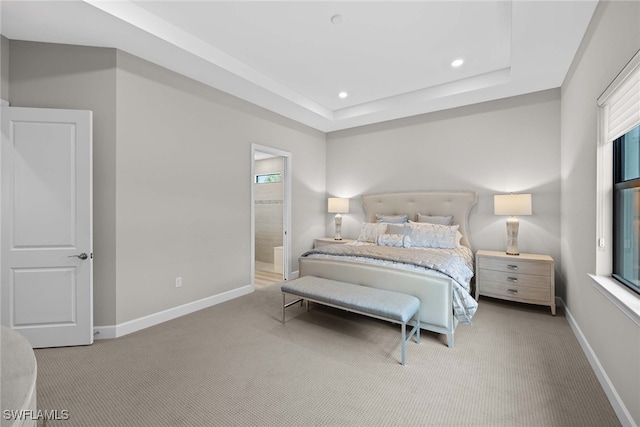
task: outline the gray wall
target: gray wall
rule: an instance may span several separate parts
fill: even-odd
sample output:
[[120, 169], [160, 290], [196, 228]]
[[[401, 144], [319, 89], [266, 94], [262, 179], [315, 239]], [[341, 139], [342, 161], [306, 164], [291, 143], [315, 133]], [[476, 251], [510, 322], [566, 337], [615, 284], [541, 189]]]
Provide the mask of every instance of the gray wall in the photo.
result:
[[[117, 323], [123, 322], [203, 298], [252, 284], [251, 269], [251, 142], [291, 152], [293, 159], [293, 255], [295, 260], [311, 243], [312, 238], [306, 239], [301, 232], [319, 222], [319, 213], [314, 207], [324, 194], [324, 162], [325, 140], [323, 134], [123, 52], [118, 52], [116, 213], [117, 227]], [[311, 193], [300, 183], [309, 183], [318, 187], [318, 193]], [[177, 276], [183, 277], [183, 287], [176, 290], [174, 283]]]
[[94, 325], [114, 325], [116, 321], [115, 313], [116, 295], [116, 220], [115, 212], [116, 130], [116, 49], [97, 48], [16, 41], [9, 42], [9, 81], [10, 93], [9, 100], [12, 106], [93, 110], [94, 191]]
[[[504, 250], [506, 246], [506, 217], [493, 216], [493, 194], [528, 191], [532, 194], [533, 216], [520, 217], [519, 251], [549, 254], [555, 259], [558, 269], [561, 262], [560, 249], [560, 90], [550, 90], [541, 92], [332, 133], [327, 136], [327, 190], [330, 196], [351, 197], [350, 214], [343, 214], [343, 236], [355, 238], [365, 217], [359, 198], [362, 193], [427, 190], [476, 190], [480, 198], [470, 217], [471, 240], [475, 249]], [[331, 235], [333, 228], [332, 215], [326, 215], [327, 235]], [[557, 280], [558, 295], [563, 295], [562, 280]]]
[[[319, 208], [325, 195], [325, 139], [324, 134], [125, 53], [118, 51], [117, 98], [117, 213], [117, 323], [122, 322], [251, 284], [250, 218], [251, 190], [251, 142], [292, 152], [293, 261], [312, 244], [313, 238], [321, 233], [318, 226], [324, 217]], [[183, 288], [176, 289], [174, 285], [177, 275], [183, 278]]]
[[[283, 223], [284, 181], [281, 182], [254, 184], [255, 214], [255, 260], [268, 263], [274, 263], [274, 247], [283, 246]], [[255, 174], [283, 173], [284, 158], [279, 157], [255, 161]]]
[[596, 272], [596, 243], [597, 109], [596, 100], [640, 48], [640, 2], [600, 2], [580, 50], [562, 87], [561, 117], [562, 225], [562, 275], [566, 278], [567, 286], [565, 301], [569, 310], [636, 424], [640, 426], [640, 326], [624, 314], [595, 288], [592, 280], [588, 275]]
[[[94, 111], [94, 325], [112, 326], [251, 284], [250, 234], [251, 142], [292, 152], [292, 268], [297, 270], [297, 257], [311, 246], [314, 238], [323, 235], [325, 187], [325, 138], [324, 134], [117, 50], [30, 42], [10, 41], [9, 69], [10, 102], [15, 106], [87, 109]], [[176, 276], [183, 276], [183, 288], [175, 288]]]

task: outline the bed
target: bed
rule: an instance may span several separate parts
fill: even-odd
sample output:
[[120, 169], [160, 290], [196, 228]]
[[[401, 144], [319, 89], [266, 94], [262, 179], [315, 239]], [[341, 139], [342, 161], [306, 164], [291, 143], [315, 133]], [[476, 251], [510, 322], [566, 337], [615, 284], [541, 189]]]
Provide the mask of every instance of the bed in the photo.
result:
[[[361, 231], [357, 242], [351, 244], [323, 246], [304, 253], [299, 260], [300, 276], [314, 276], [383, 289], [387, 289], [416, 296], [421, 302], [420, 319], [422, 329], [446, 335], [448, 347], [454, 347], [454, 331], [459, 322], [469, 324], [478, 304], [471, 295], [471, 279], [473, 275], [473, 254], [469, 231], [469, 213], [477, 202], [477, 193], [470, 191], [447, 192], [439, 191], [426, 191], [362, 195], [362, 202], [367, 219]], [[446, 237], [456, 231], [455, 243], [451, 246], [436, 244], [447, 248], [426, 248], [420, 244], [421, 233], [401, 235], [398, 226], [446, 232]], [[399, 215], [406, 215], [411, 222], [400, 222]], [[427, 225], [448, 220], [451, 225]], [[463, 260], [452, 260], [451, 253]], [[411, 248], [411, 235], [416, 240]], [[447, 237], [442, 242], [451, 242]], [[443, 271], [437, 271], [444, 265]]]

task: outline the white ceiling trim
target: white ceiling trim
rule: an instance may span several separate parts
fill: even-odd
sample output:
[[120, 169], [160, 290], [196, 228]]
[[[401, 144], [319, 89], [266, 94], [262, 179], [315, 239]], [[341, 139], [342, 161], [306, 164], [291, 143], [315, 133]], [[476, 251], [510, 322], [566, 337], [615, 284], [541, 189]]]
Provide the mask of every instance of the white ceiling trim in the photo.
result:
[[117, 18], [208, 62], [246, 80], [266, 89], [304, 108], [329, 120], [333, 120], [332, 111], [318, 104], [252, 68], [196, 37], [127, 0], [116, 1], [88, 0], [83, 1]]
[[[357, 119], [357, 123], [366, 123], [366, 117], [378, 113], [399, 108], [404, 110], [407, 105], [420, 106], [422, 112], [425, 103], [440, 98], [444, 98], [508, 83], [511, 77], [510, 67], [495, 71], [417, 90], [332, 111], [271, 78], [211, 45], [135, 4], [128, 0], [111, 1], [95, 0], [81, 0], [86, 3], [124, 22], [215, 66], [270, 92], [274, 96], [285, 99], [322, 119], [310, 122], [308, 118], [297, 116], [298, 120], [324, 131], [329, 131], [341, 128], [337, 123]], [[282, 109], [258, 99], [251, 99], [253, 103], [281, 113]], [[283, 115], [292, 116], [287, 110]], [[160, 64], [172, 68], [170, 64]], [[134, 52], [138, 55], [145, 55], [140, 52]]]
[[[176, 0], [60, 0], [34, 1], [0, 0], [1, 33], [8, 39], [116, 48], [280, 115], [324, 132], [328, 132], [560, 87], [596, 7], [598, 0], [546, 1], [531, 0], [393, 1], [270, 1], [256, 2], [204, 0], [181, 3]], [[461, 52], [470, 60], [454, 72], [449, 66], [452, 56]], [[334, 27], [328, 20], [335, 13], [346, 13], [346, 23]], [[342, 85], [353, 94], [343, 102], [336, 99]]]
[[444, 98], [463, 93], [467, 93], [503, 84], [508, 84], [511, 80], [511, 68], [504, 69], [492, 72], [422, 89], [408, 93], [369, 102], [358, 105], [334, 111], [334, 120], [345, 120], [380, 112], [391, 109], [400, 108], [407, 105], [419, 105], [440, 98]]

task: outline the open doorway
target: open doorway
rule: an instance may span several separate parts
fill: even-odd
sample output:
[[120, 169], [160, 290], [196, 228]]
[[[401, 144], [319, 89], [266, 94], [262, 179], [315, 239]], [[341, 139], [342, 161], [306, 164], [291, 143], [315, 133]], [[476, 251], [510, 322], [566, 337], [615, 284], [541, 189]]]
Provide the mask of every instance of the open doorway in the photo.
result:
[[289, 253], [290, 195], [289, 174], [291, 158], [290, 153], [264, 146], [253, 144], [252, 149], [252, 272], [254, 286], [264, 286], [287, 279], [289, 275]]

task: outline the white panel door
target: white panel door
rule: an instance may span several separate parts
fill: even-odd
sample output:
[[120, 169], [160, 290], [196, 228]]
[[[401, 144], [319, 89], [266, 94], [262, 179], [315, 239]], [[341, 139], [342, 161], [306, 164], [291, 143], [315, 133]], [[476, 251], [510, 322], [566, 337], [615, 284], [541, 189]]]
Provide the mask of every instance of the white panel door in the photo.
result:
[[1, 290], [0, 316], [2, 324], [23, 334], [35, 348], [92, 344], [93, 340], [92, 250], [92, 115], [91, 111], [2, 107], [2, 143], [0, 155], [2, 168], [1, 213]]

